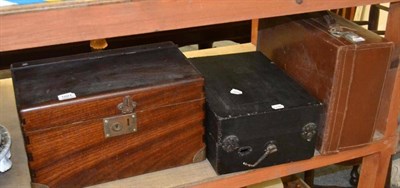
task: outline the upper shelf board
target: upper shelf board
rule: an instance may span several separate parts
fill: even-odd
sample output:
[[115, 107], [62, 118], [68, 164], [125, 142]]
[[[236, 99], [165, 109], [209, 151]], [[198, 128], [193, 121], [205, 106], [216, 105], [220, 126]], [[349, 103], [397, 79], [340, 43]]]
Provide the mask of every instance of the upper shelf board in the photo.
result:
[[332, 0], [328, 1], [314, 0], [303, 0], [300, 4], [293, 0], [270, 0], [266, 1], [252, 0], [243, 1], [235, 0], [222, 0], [218, 1], [212, 0], [133, 0], [120, 3], [110, 3], [94, 5], [80, 6], [72, 6], [68, 7], [68, 2], [64, 8], [51, 9], [53, 8], [27, 11], [20, 10], [6, 13], [5, 10], [0, 10], [0, 51], [7, 51], [75, 42], [104, 38], [118, 37], [123, 36], [192, 27], [246, 20], [324, 10], [363, 5], [398, 1], [400, 0]]

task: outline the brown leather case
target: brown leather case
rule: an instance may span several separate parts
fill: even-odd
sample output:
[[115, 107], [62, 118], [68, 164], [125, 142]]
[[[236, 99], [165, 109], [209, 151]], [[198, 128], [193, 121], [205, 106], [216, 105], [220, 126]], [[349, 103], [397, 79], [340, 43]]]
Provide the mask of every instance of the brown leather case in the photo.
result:
[[[46, 185], [50, 187], [81, 187], [200, 161], [205, 159], [203, 136], [204, 102], [203, 79], [173, 43], [160, 43], [150, 45], [78, 55], [38, 61], [14, 64], [12, 70], [15, 93], [33, 183]], [[59, 101], [57, 95], [73, 92], [77, 98]]]
[[[328, 12], [319, 12], [317, 13], [303, 14], [291, 16], [271, 18], [260, 20], [257, 49], [266, 55], [294, 79], [304, 86], [308, 91], [326, 104], [325, 124], [319, 132], [319, 141], [317, 141], [317, 147], [322, 155], [367, 144], [372, 140], [375, 131], [375, 127], [385, 76], [389, 68], [389, 62], [393, 44], [379, 36], [343, 18]], [[343, 37], [334, 36], [329, 30], [338, 27], [345, 32], [352, 32], [364, 38], [365, 42], [354, 43], [347, 40]]]

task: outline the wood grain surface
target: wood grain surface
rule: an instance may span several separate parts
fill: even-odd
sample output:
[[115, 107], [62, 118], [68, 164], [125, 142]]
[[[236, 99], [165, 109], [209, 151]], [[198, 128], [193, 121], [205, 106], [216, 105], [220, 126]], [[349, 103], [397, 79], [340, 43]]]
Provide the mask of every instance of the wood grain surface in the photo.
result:
[[295, 0], [278, 0], [260, 1], [256, 0], [244, 1], [233, 0], [229, 1], [197, 0], [156, 0], [152, 1], [146, 0], [136, 0], [126, 3], [118, 3], [75, 8], [71, 8], [24, 13], [3, 15], [0, 16], [1, 27], [0, 32], [0, 51], [9, 51], [13, 50], [67, 43], [97, 39], [138, 34], [214, 24], [269, 17], [323, 10], [362, 5], [396, 1], [397, 0], [352, 0], [354, 1], [342, 0], [321, 1], [319, 0], [304, 0], [301, 4], [297, 4]]
[[29, 4], [17, 5], [0, 7], [0, 15], [5, 14], [12, 14], [39, 11], [57, 9], [82, 7], [96, 5], [112, 3], [117, 3], [128, 2], [132, 0], [77, 0], [66, 0], [58, 1], [60, 0], [53, 1], [51, 0], [46, 2]]
[[27, 152], [32, 181], [54, 187], [80, 187], [99, 183], [145, 173], [191, 163], [194, 157], [204, 146], [202, 137], [204, 132], [203, 124], [204, 114], [203, 110], [204, 98], [168, 105], [158, 108], [154, 108], [136, 111], [137, 115], [137, 132], [109, 138], [105, 138], [103, 130], [103, 122], [101, 118], [96, 118], [89, 120], [37, 131], [25, 131]]
[[32, 131], [41, 129], [50, 128], [61, 125], [65, 125], [77, 122], [113, 116], [121, 113], [117, 107], [123, 100], [123, 96], [130, 96], [137, 104], [136, 111], [140, 111], [147, 110], [164, 106], [202, 98], [204, 99], [202, 78], [182, 81], [177, 84], [167, 84], [162, 87], [150, 87], [127, 91], [123, 91], [119, 92], [93, 96], [76, 100], [61, 102], [46, 104], [40, 106], [27, 109], [20, 109], [21, 117], [23, 120], [23, 127], [24, 131]]

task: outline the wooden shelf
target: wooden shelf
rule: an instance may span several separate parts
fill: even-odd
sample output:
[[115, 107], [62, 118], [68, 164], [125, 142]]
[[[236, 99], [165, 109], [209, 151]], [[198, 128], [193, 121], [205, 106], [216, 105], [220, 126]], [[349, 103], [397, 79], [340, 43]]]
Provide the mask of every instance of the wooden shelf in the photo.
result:
[[[180, 0], [133, 0], [128, 2], [86, 6], [79, 6], [71, 8], [59, 8], [47, 10], [22, 11], [0, 12], [0, 52], [90, 40], [94, 39], [116, 37], [214, 24], [253, 19], [339, 8], [388, 2], [392, 2], [389, 12], [388, 25], [385, 38], [395, 42], [396, 47], [393, 51], [392, 61], [399, 61], [400, 47], [400, 1], [366, 0], [334, 0], [330, 1], [310, 0], [303, 0], [303, 4], [297, 4], [295, 0], [286, 1], [278, 0], [260, 1], [256, 0], [244, 1]], [[308, 170], [356, 158], [363, 158], [359, 187], [383, 187], [390, 157], [395, 150], [399, 136], [397, 130], [397, 117], [400, 112], [400, 70], [394, 66], [388, 73], [382, 98], [381, 111], [378, 118], [381, 123], [377, 128], [384, 134], [383, 138], [366, 146], [326, 156], [317, 156], [312, 159], [249, 171], [220, 176], [215, 175], [206, 161], [200, 163], [116, 181], [118, 186], [135, 184], [150, 177], [150, 183], [154, 183], [160, 179], [155, 177], [189, 177], [188, 181], [183, 181], [180, 185], [188, 185], [202, 187], [241, 187], [267, 180]], [[14, 132], [12, 137], [20, 141], [20, 145], [13, 144], [13, 150], [23, 152], [22, 139], [20, 133], [16, 132], [19, 128], [13, 100], [6, 99], [2, 96], [12, 97], [12, 86], [2, 81], [0, 85], [0, 91], [9, 93], [1, 93], [0, 114], [1, 123], [9, 124]], [[29, 186], [29, 175], [26, 163], [26, 157], [21, 154], [13, 156], [14, 166], [11, 172], [0, 176], [0, 185]], [[253, 42], [257, 41], [257, 33], [253, 32]], [[253, 31], [256, 31], [257, 22], [254, 20]], [[13, 185], [8, 181], [18, 179]], [[167, 173], [163, 175], [152, 176], [158, 173]], [[188, 176], [198, 177], [192, 179]], [[19, 171], [14, 169], [23, 169]]]
[[73, 8], [65, 8], [26, 12], [12, 13], [0, 15], [0, 21], [1, 25], [0, 34], [0, 51], [6, 51], [82, 41], [103, 38], [107, 38], [153, 32], [230, 22], [292, 14], [369, 4], [384, 2], [392, 2], [395, 0], [355, 0], [351, 1], [345, 0], [319, 1], [321, 0], [303, 0], [303, 4], [297, 4], [295, 0], [270, 0], [266, 1], [252, 0], [244, 1], [234, 0], [230, 1], [194, 0], [135, 0], [123, 3], [115, 3], [87, 6], [80, 6]]

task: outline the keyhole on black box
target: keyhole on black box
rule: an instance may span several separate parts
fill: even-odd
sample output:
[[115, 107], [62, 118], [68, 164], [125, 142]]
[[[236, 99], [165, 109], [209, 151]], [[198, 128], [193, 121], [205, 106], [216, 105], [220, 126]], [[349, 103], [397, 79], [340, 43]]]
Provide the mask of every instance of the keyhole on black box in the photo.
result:
[[243, 146], [245, 147], [240, 147], [238, 150], [239, 157], [240, 156], [244, 156], [250, 154], [252, 151], [252, 147], [248, 146]]
[[120, 131], [122, 128], [121, 124], [119, 123], [114, 123], [112, 126], [113, 131]]

